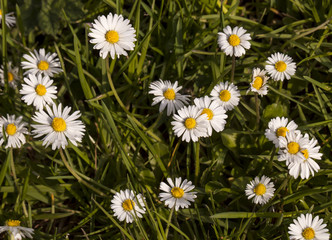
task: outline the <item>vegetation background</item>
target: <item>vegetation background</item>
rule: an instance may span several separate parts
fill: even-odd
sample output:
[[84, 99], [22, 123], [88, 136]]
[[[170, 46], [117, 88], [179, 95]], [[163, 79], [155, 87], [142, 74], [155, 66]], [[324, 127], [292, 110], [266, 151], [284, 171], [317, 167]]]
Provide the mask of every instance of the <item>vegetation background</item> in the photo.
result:
[[[196, 185], [197, 199], [188, 209], [178, 211], [171, 221], [169, 239], [288, 239], [288, 225], [301, 213], [310, 212], [323, 218], [332, 233], [332, 166], [331, 157], [332, 109], [331, 96], [332, 56], [331, 30], [332, 4], [330, 0], [254, 0], [250, 1], [228, 0], [99, 0], [1, 0], [1, 8], [16, 14], [17, 27], [1, 31], [2, 62], [11, 61], [19, 67], [23, 54], [34, 49], [44, 48], [49, 52], [57, 52], [64, 72], [54, 78], [58, 91], [58, 102], [80, 110], [87, 131], [82, 143], [77, 147], [69, 145], [63, 155], [44, 146], [30, 135], [22, 149], [0, 149], [0, 225], [8, 219], [20, 219], [23, 226], [34, 227], [36, 239], [164, 239], [170, 211], [158, 198], [160, 182], [169, 177], [180, 177], [189, 179]], [[172, 118], [158, 112], [158, 107], [151, 107], [152, 97], [148, 93], [149, 83], [159, 79], [177, 81], [183, 86], [183, 93], [196, 97], [207, 95], [218, 82], [230, 80], [231, 58], [222, 53], [217, 44], [217, 34], [227, 25], [244, 27], [252, 35], [251, 48], [245, 55], [236, 60], [235, 81], [241, 92], [240, 105], [228, 113], [225, 131], [194, 143], [183, 142], [173, 134], [170, 123]], [[277, 161], [276, 149], [264, 136], [268, 121], [275, 116], [284, 116], [295, 121], [303, 132], [308, 133], [319, 141], [323, 158], [319, 163], [321, 170], [308, 180], [295, 179], [289, 176], [286, 165]], [[110, 12], [121, 14], [130, 20], [137, 33], [136, 47], [128, 56], [109, 61], [101, 59], [88, 38], [90, 23], [100, 15], [106, 15]], [[297, 64], [296, 75], [281, 84], [270, 79], [269, 95], [260, 98], [260, 122], [257, 128], [254, 95], [247, 93], [253, 67], [263, 68], [268, 57], [274, 52], [282, 52], [292, 57]], [[145, 195], [147, 212], [137, 223], [125, 224], [113, 217], [110, 202], [115, 192], [129, 188]], [[277, 190], [273, 199], [263, 206], [255, 206], [244, 194], [246, 184], [255, 177], [263, 174], [272, 178]], [[0, 114], [22, 115], [30, 125], [34, 109], [21, 101], [18, 89], [3, 88], [0, 97]]]

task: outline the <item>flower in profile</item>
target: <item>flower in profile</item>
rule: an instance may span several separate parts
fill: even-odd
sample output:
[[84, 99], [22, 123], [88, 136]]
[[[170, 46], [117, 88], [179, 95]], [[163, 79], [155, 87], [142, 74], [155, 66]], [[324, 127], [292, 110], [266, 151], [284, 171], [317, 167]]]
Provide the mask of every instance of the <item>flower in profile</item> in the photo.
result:
[[282, 117], [277, 117], [275, 118], [270, 120], [270, 122], [268, 124], [268, 129], [265, 130], [265, 135], [268, 139], [274, 143], [276, 148], [280, 147], [279, 146], [279, 138], [280, 136], [285, 137], [287, 132], [298, 131], [298, 132], [300, 131], [296, 130], [298, 126], [294, 121], [291, 121], [289, 122], [288, 118]]
[[1, 146], [4, 142], [6, 136], [7, 142], [5, 148], [11, 147], [14, 148], [20, 148], [26, 141], [24, 134], [28, 134], [27, 127], [26, 129], [27, 124], [26, 123], [22, 121], [22, 116], [16, 118], [15, 115], [8, 115], [7, 113], [7, 118], [6, 118], [2, 116], [0, 119], [0, 144]]
[[[8, 75], [8, 83], [10, 87], [15, 88], [17, 86], [18, 74], [18, 67], [12, 67], [12, 63], [10, 62], [8, 62], [7, 77]], [[2, 65], [0, 69], [0, 83], [2, 87], [3, 85], [4, 87], [6, 79], [5, 81], [4, 69], [4, 66]]]
[[291, 77], [291, 76], [295, 74], [296, 68], [296, 64], [294, 63], [292, 58], [287, 55], [277, 52], [279, 53], [272, 54], [268, 59], [266, 62], [267, 64], [265, 68], [266, 70], [276, 82], [280, 80], [282, 81], [286, 78], [288, 81]]
[[42, 110], [45, 105], [53, 103], [53, 99], [57, 99], [56, 92], [57, 94], [56, 87], [57, 86], [52, 86], [53, 80], [50, 79], [47, 75], [43, 77], [41, 74], [35, 75], [30, 74], [29, 73], [28, 78], [24, 78], [24, 82], [27, 84], [22, 84], [22, 89], [20, 90], [20, 94], [22, 94], [22, 100], [28, 104], [29, 105], [33, 104], [37, 109], [38, 110]]
[[190, 200], [192, 203], [196, 197], [196, 192], [191, 192], [195, 187], [192, 183], [192, 182], [185, 179], [182, 183], [182, 179], [180, 176], [179, 178], [175, 178], [175, 185], [173, 182], [171, 178], [167, 178], [168, 185], [167, 183], [161, 182], [160, 186], [160, 190], [164, 191], [163, 192], [159, 194], [159, 199], [160, 197], [161, 201], [165, 201], [165, 205], [171, 208], [175, 207], [176, 212], [180, 208], [188, 208], [190, 204]]
[[62, 148], [64, 149], [68, 144], [67, 138], [73, 145], [77, 146], [77, 142], [81, 142], [83, 136], [85, 131], [85, 127], [81, 120], [77, 120], [81, 115], [80, 111], [76, 111], [70, 115], [71, 107], [65, 107], [62, 112], [62, 106], [60, 103], [57, 108], [56, 104], [53, 104], [53, 110], [46, 104], [46, 113], [42, 110], [36, 113], [31, 119], [39, 124], [31, 124], [34, 129], [32, 132], [36, 138], [44, 136], [43, 141], [43, 146], [46, 145], [46, 147], [52, 143], [52, 150]]
[[245, 193], [248, 197], [248, 199], [249, 199], [253, 198], [253, 202], [256, 204], [265, 204], [273, 197], [275, 189], [274, 187], [274, 183], [270, 182], [270, 178], [263, 175], [261, 179], [257, 176], [256, 175], [255, 179], [250, 182], [246, 187]]
[[219, 32], [218, 35], [219, 35], [218, 40], [219, 47], [226, 53], [224, 54], [231, 56], [235, 55], [235, 57], [239, 57], [245, 54], [245, 49], [250, 49], [251, 45], [249, 41], [247, 40], [251, 40], [250, 34], [242, 27], [240, 27], [240, 28], [236, 26], [233, 30], [230, 26], [226, 26], [223, 30], [223, 32]]
[[209, 125], [208, 118], [208, 114], [202, 114], [202, 110], [195, 106], [186, 106], [178, 110], [177, 114], [174, 114], [173, 117], [174, 121], [170, 122], [173, 126], [173, 131], [178, 137], [182, 136], [182, 140], [188, 142], [192, 141], [197, 142], [199, 137], [208, 137], [207, 130]]
[[25, 227], [21, 227], [20, 224], [21, 222], [18, 220], [7, 220], [6, 222], [6, 226], [0, 226], [0, 233], [7, 231], [7, 233], [11, 235], [14, 239], [15, 240], [21, 240], [23, 236], [23, 238], [33, 238], [32, 235], [34, 233], [34, 229]]
[[111, 202], [112, 202], [111, 207], [114, 212], [114, 216], [115, 216], [120, 220], [118, 221], [122, 221], [126, 220], [127, 223], [132, 223], [135, 217], [143, 218], [142, 214], [145, 214], [145, 206], [144, 204], [142, 195], [140, 194], [135, 195], [135, 192], [131, 190], [127, 189], [124, 191], [120, 190], [120, 192], [117, 192], [113, 198]]
[[136, 41], [135, 35], [136, 31], [135, 30], [130, 23], [128, 19], [124, 19], [122, 15], [120, 15], [109, 13], [109, 16], [99, 16], [92, 24], [91, 33], [90, 31], [89, 35], [92, 39], [89, 41], [94, 44], [94, 49], [98, 49], [100, 50], [99, 54], [104, 60], [107, 56], [109, 52], [113, 60], [117, 54], [118, 58], [121, 55], [128, 56], [126, 51], [133, 50], [135, 46], [134, 42]]
[[326, 229], [327, 224], [322, 224], [324, 219], [320, 219], [317, 215], [313, 220], [313, 218], [312, 214], [308, 213], [306, 214], [301, 214], [296, 220], [295, 218], [293, 222], [288, 228], [289, 237], [290, 239], [303, 240], [328, 240], [329, 238], [329, 233], [327, 227]]
[[[13, 27], [16, 23], [16, 19], [14, 15], [14, 12], [10, 12], [10, 13], [5, 14], [5, 20], [6, 24], [8, 27], [9, 28]], [[0, 23], [2, 22], [3, 14], [2, 15], [2, 11], [0, 8]]]
[[35, 75], [39, 74], [43, 74], [53, 78], [53, 74], [57, 74], [63, 71], [61, 68], [59, 59], [57, 58], [57, 54], [55, 53], [45, 53], [45, 49], [43, 48], [38, 50], [40, 51], [34, 50], [34, 52], [29, 52], [29, 54], [24, 54], [23, 57], [26, 61], [23, 61], [21, 64], [23, 69], [29, 69], [23, 74], [26, 75], [31, 74]]
[[159, 81], [155, 81], [151, 83], [149, 87], [150, 89], [149, 94], [153, 94], [154, 96], [152, 106], [156, 105], [156, 104], [160, 103], [159, 112], [162, 112], [167, 106], [167, 116], [176, 113], [174, 112], [181, 108], [186, 104], [187, 104], [189, 100], [188, 95], [181, 95], [181, 94], [177, 92], [182, 89], [182, 86], [178, 86], [178, 82], [177, 81], [173, 84], [169, 81], [168, 80], [164, 81], [160, 79]]
[[252, 82], [250, 83], [250, 87], [247, 92], [247, 94], [249, 90], [255, 92], [256, 92], [261, 96], [266, 95], [268, 91], [267, 87], [268, 89], [267, 81], [269, 78], [270, 77], [266, 76], [266, 71], [262, 70], [259, 68], [255, 68], [253, 69], [253, 73]]
[[217, 132], [219, 132], [223, 130], [225, 126], [226, 122], [227, 115], [224, 113], [226, 113], [223, 107], [220, 106], [217, 101], [213, 101], [210, 97], [206, 96], [201, 98], [196, 98], [194, 101], [195, 105], [203, 112], [200, 114], [207, 114], [208, 118], [208, 124], [207, 128], [208, 134], [210, 137], [212, 134], [212, 128]]
[[212, 99], [217, 101], [226, 111], [231, 110], [236, 106], [239, 104], [240, 97], [240, 93], [237, 87], [237, 86], [232, 83], [229, 84], [227, 80], [225, 83], [221, 83], [215, 86], [211, 92]]

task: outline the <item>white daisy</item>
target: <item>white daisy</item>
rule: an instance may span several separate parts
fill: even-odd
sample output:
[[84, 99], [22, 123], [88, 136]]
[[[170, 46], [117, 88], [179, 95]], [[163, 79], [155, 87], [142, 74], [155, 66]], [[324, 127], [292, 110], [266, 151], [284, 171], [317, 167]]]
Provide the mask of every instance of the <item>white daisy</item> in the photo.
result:
[[[10, 62], [8, 62], [7, 74], [8, 78], [8, 83], [10, 87], [15, 88], [17, 85], [18, 79], [18, 74], [19, 68], [17, 67], [12, 67], [12, 63]], [[0, 69], [0, 83], [2, 87], [3, 85], [4, 87], [6, 79], [5, 81], [4, 69], [4, 66], [2, 65]]]
[[77, 120], [81, 115], [80, 111], [76, 111], [70, 115], [71, 107], [65, 107], [62, 112], [62, 107], [61, 103], [57, 108], [56, 104], [53, 104], [53, 111], [47, 104], [46, 107], [47, 113], [41, 110], [35, 114], [31, 119], [39, 124], [32, 124], [33, 129], [32, 133], [36, 135], [36, 138], [44, 136], [43, 141], [43, 145], [49, 146], [48, 145], [52, 144], [52, 150], [59, 149], [61, 146], [63, 149], [68, 145], [67, 138], [73, 145], [77, 146], [77, 142], [81, 142], [83, 136], [85, 131], [85, 127], [81, 120]]
[[273, 197], [275, 189], [274, 187], [274, 183], [270, 182], [270, 178], [263, 175], [260, 180], [258, 176], [256, 176], [254, 180], [251, 181], [246, 187], [245, 193], [248, 197], [248, 199], [249, 199], [253, 198], [253, 202], [256, 204], [262, 204], [262, 205], [266, 203]]
[[233, 30], [230, 26], [226, 26], [223, 30], [223, 32], [219, 32], [218, 35], [219, 35], [218, 40], [219, 47], [224, 51], [226, 55], [232, 56], [235, 55], [235, 57], [239, 57], [245, 54], [245, 49], [250, 49], [251, 43], [247, 40], [251, 40], [250, 34], [245, 32], [248, 31], [241, 27], [240, 28], [236, 26]]
[[170, 122], [173, 126], [173, 131], [178, 137], [182, 136], [182, 140], [188, 142], [191, 140], [194, 142], [197, 142], [199, 137], [207, 137], [207, 129], [209, 125], [208, 118], [208, 114], [202, 114], [202, 110], [195, 106], [186, 106], [178, 110], [177, 114], [174, 114], [173, 117], [174, 121]]
[[269, 121], [268, 126], [269, 128], [265, 130], [265, 135], [268, 139], [274, 143], [276, 148], [280, 147], [279, 146], [279, 138], [280, 136], [285, 137], [287, 132], [295, 131], [299, 131], [295, 129], [297, 129], [298, 125], [293, 121], [287, 122], [289, 121], [288, 118], [282, 117], [277, 117], [275, 118], [270, 120], [270, 123]]
[[43, 74], [52, 78], [53, 74], [57, 74], [63, 71], [61, 68], [60, 62], [58, 58], [56, 53], [49, 53], [45, 54], [45, 49], [41, 48], [43, 49], [38, 50], [40, 51], [34, 50], [34, 54], [33, 52], [29, 52], [29, 54], [24, 54], [23, 57], [26, 61], [23, 61], [21, 64], [23, 69], [29, 69], [23, 75], [34, 74], [32, 75]]
[[291, 76], [295, 74], [296, 68], [296, 64], [294, 63], [292, 58], [287, 55], [277, 52], [279, 53], [272, 54], [268, 59], [266, 62], [267, 64], [265, 68], [266, 70], [276, 82], [280, 80], [282, 81], [286, 78], [288, 81], [291, 77]]
[[166, 80], [164, 81], [160, 79], [159, 81], [152, 82], [149, 87], [151, 89], [148, 94], [154, 94], [154, 96], [152, 106], [156, 105], [156, 104], [160, 103], [159, 112], [162, 112], [167, 106], [167, 116], [168, 116], [175, 113], [175, 111], [181, 108], [182, 108], [186, 103], [187, 105], [189, 100], [188, 95], [181, 95], [181, 94], [177, 92], [182, 89], [182, 86], [178, 86], [178, 82], [176, 81], [173, 85], [170, 81]]
[[207, 114], [208, 118], [208, 127], [207, 125], [208, 135], [211, 136], [212, 134], [212, 128], [217, 132], [219, 132], [223, 130], [226, 123], [226, 120], [227, 116], [225, 111], [223, 107], [221, 107], [217, 101], [213, 101], [210, 97], [206, 96], [201, 98], [196, 98], [194, 101], [195, 105], [203, 112], [200, 114]]
[[225, 83], [221, 83], [215, 86], [211, 92], [212, 99], [217, 101], [226, 111], [231, 110], [236, 106], [239, 104], [240, 97], [240, 93], [237, 87], [237, 86], [232, 83], [229, 84], [227, 80]]
[[326, 229], [327, 224], [322, 224], [324, 219], [320, 219], [317, 215], [313, 220], [313, 218], [312, 214], [308, 213], [306, 215], [302, 214], [296, 219], [295, 218], [293, 222], [288, 228], [289, 238], [292, 240], [328, 240], [330, 235], [327, 228]]
[[113, 60], [117, 54], [118, 58], [121, 55], [128, 56], [126, 51], [133, 50], [135, 46], [134, 42], [136, 41], [135, 35], [136, 31], [129, 22], [131, 22], [127, 19], [124, 19], [122, 15], [120, 15], [109, 13], [109, 16], [99, 16], [92, 24], [91, 33], [90, 31], [89, 35], [92, 39], [89, 41], [94, 44], [96, 44], [93, 49], [100, 49], [99, 53], [101, 58], [105, 59], [109, 52]]
[[[14, 15], [14, 12], [10, 12], [10, 13], [5, 14], [5, 20], [6, 24], [8, 27], [9, 28], [13, 27], [16, 23], [16, 19]], [[2, 18], [3, 13], [2, 15], [2, 11], [0, 8], [0, 24], [2, 21], [3, 16]]]
[[136, 216], [140, 218], [143, 218], [142, 214], [145, 214], [145, 206], [144, 204], [142, 195], [140, 194], [135, 195], [134, 191], [127, 189], [124, 191], [120, 190], [120, 192], [115, 194], [111, 202], [112, 202], [111, 207], [114, 212], [114, 216], [115, 216], [120, 220], [118, 221], [122, 221], [126, 220], [127, 223], [132, 223], [135, 217]]
[[14, 240], [21, 240], [23, 236], [23, 238], [33, 238], [32, 235], [34, 233], [34, 229], [25, 227], [21, 227], [20, 224], [21, 222], [18, 220], [10, 220], [6, 221], [6, 226], [0, 226], [0, 233], [7, 231], [7, 233], [14, 237]]
[[309, 140], [309, 135], [305, 133], [304, 138], [308, 138], [308, 143], [306, 148], [305, 148], [300, 152], [303, 154], [304, 158], [302, 161], [298, 162], [291, 162], [288, 166], [289, 171], [290, 175], [296, 178], [300, 175], [302, 179], [308, 179], [310, 175], [310, 173], [313, 177], [316, 171], [317, 173], [320, 168], [320, 166], [314, 161], [317, 160], [321, 160], [321, 158], [323, 154], [319, 153], [320, 147], [320, 145], [316, 146], [318, 142], [314, 139]]
[[252, 82], [250, 83], [250, 87], [247, 92], [247, 94], [249, 90], [255, 92], [256, 92], [261, 96], [266, 95], [268, 91], [267, 87], [268, 89], [267, 81], [269, 78], [270, 77], [266, 76], [266, 71], [262, 70], [259, 69], [261, 68], [255, 68], [253, 69], [253, 73]]
[[160, 190], [165, 191], [161, 193], [160, 192], [159, 197], [161, 201], [165, 201], [165, 205], [169, 207], [169, 208], [173, 208], [175, 205], [175, 210], [178, 211], [179, 207], [184, 208], [188, 208], [190, 204], [190, 200], [192, 203], [196, 197], [196, 192], [189, 192], [195, 188], [195, 187], [190, 180], [189, 182], [186, 178], [182, 183], [182, 179], [180, 176], [179, 178], [175, 178], [175, 185], [173, 182], [171, 178], [166, 178], [169, 185], [165, 184], [167, 183], [161, 182], [160, 186]]
[[22, 94], [22, 100], [29, 105], [33, 104], [37, 109], [38, 110], [42, 110], [45, 105], [53, 103], [53, 99], [57, 99], [56, 92], [57, 94], [56, 87], [57, 86], [52, 86], [53, 80], [50, 79], [47, 75], [43, 77], [42, 77], [41, 73], [36, 76], [29, 73], [28, 78], [24, 78], [24, 82], [27, 84], [22, 84], [22, 89], [20, 90], [20, 94]]
[[0, 119], [0, 144], [1, 146], [4, 142], [4, 136], [3, 129], [4, 129], [7, 142], [5, 148], [11, 147], [14, 148], [20, 148], [26, 141], [24, 134], [28, 134], [27, 127], [26, 129], [27, 124], [24, 122], [22, 122], [22, 116], [16, 118], [15, 115], [8, 115], [7, 113], [7, 118], [6, 118], [2, 116]]

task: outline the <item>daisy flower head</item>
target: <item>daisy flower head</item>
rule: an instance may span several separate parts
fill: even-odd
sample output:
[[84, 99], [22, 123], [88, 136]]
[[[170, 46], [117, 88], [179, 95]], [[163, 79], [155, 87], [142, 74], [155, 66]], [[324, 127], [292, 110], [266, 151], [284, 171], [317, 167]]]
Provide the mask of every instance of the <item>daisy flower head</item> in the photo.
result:
[[95, 44], [93, 48], [100, 50], [99, 54], [104, 60], [107, 56], [109, 52], [111, 57], [113, 60], [117, 54], [118, 58], [121, 55], [128, 56], [126, 51], [133, 50], [135, 46], [134, 42], [136, 41], [135, 35], [136, 31], [132, 26], [128, 19], [124, 19], [122, 15], [120, 15], [109, 13], [109, 16], [99, 16], [92, 24], [91, 32], [89, 33], [89, 37], [91, 37], [90, 43]]
[[37, 75], [28, 74], [28, 78], [24, 77], [24, 82], [27, 84], [22, 84], [22, 89], [20, 90], [20, 94], [22, 94], [22, 100], [29, 105], [33, 104], [37, 109], [38, 110], [42, 110], [45, 105], [53, 103], [53, 99], [57, 99], [56, 95], [57, 91], [56, 90], [56, 86], [52, 86], [53, 80], [51, 80], [46, 74], [44, 77], [40, 74], [36, 76]]
[[308, 213], [306, 214], [301, 214], [296, 220], [295, 218], [293, 222], [288, 228], [289, 238], [292, 240], [328, 240], [330, 235], [327, 228], [326, 229], [327, 224], [323, 224], [323, 219], [320, 219], [317, 215], [314, 219], [312, 215], [313, 214]]
[[245, 54], [245, 49], [250, 49], [251, 45], [249, 41], [247, 40], [251, 40], [250, 34], [242, 27], [237, 27], [237, 26], [232, 30], [231, 26], [226, 26], [223, 30], [223, 32], [219, 32], [218, 35], [219, 35], [218, 40], [219, 47], [224, 51], [226, 55], [232, 56], [235, 55], [235, 57], [239, 57]]
[[170, 122], [173, 126], [173, 131], [178, 137], [182, 136], [182, 140], [188, 142], [192, 141], [197, 142], [199, 137], [208, 137], [207, 131], [209, 124], [208, 119], [208, 115], [203, 113], [198, 107], [194, 106], [186, 106], [178, 110], [177, 114], [174, 114], [173, 117], [174, 121]]
[[33, 75], [42, 74], [46, 75], [52, 78], [54, 74], [57, 74], [63, 71], [61, 68], [60, 62], [58, 58], [56, 53], [49, 53], [49, 51], [46, 55], [44, 47], [43, 49], [39, 49], [39, 53], [36, 49], [34, 52], [29, 52], [29, 54], [24, 54], [23, 57], [26, 61], [23, 61], [21, 64], [23, 69], [28, 69], [24, 74], [24, 75], [33, 74]]
[[279, 53], [280, 52], [273, 54], [270, 56], [266, 62], [267, 64], [265, 67], [266, 70], [271, 76], [275, 81], [282, 81], [286, 78], [288, 81], [291, 77], [291, 76], [295, 74], [296, 68], [296, 64], [294, 63], [292, 58], [285, 54]]
[[[16, 23], [16, 19], [14, 15], [14, 12], [10, 12], [10, 13], [5, 14], [5, 20], [6, 24], [8, 27], [9, 28], [13, 27]], [[0, 11], [0, 23], [2, 22], [3, 14], [1, 8]]]
[[248, 197], [248, 199], [249, 199], [253, 198], [253, 202], [256, 204], [265, 204], [273, 197], [275, 189], [274, 187], [274, 183], [270, 182], [270, 178], [263, 175], [260, 179], [257, 175], [255, 179], [250, 182], [246, 187], [245, 193]]
[[[18, 67], [12, 67], [12, 63], [10, 62], [8, 62], [7, 74], [8, 78], [8, 83], [10, 87], [15, 88], [17, 85], [18, 79], [18, 71], [19, 71]], [[2, 65], [0, 69], [0, 83], [2, 87], [3, 85], [4, 87], [6, 79], [5, 81], [4, 69], [4, 66]]]
[[20, 148], [26, 141], [24, 134], [28, 134], [27, 127], [26, 129], [27, 124], [26, 123], [22, 121], [22, 116], [16, 118], [15, 115], [8, 115], [7, 113], [7, 118], [6, 118], [2, 116], [0, 119], [0, 144], [1, 146], [4, 142], [6, 136], [7, 142], [5, 148], [11, 147], [14, 148]]
[[150, 89], [149, 94], [153, 94], [154, 96], [152, 106], [156, 105], [156, 104], [160, 103], [159, 112], [162, 112], [167, 106], [167, 116], [168, 116], [175, 113], [178, 109], [182, 108], [186, 103], [187, 105], [189, 100], [188, 95], [181, 95], [181, 94], [177, 92], [182, 89], [182, 86], [178, 86], [178, 82], [176, 81], [173, 85], [170, 81], [166, 80], [164, 81], [160, 79], [159, 81], [155, 81], [151, 83], [149, 87]]
[[44, 136], [43, 141], [43, 145], [49, 146], [51, 143], [52, 147], [52, 150], [62, 148], [64, 149], [68, 144], [68, 139], [73, 145], [77, 146], [77, 142], [81, 142], [85, 131], [85, 127], [81, 120], [77, 120], [81, 115], [80, 111], [76, 111], [70, 115], [71, 107], [65, 107], [62, 111], [62, 106], [60, 103], [57, 107], [54, 103], [52, 109], [46, 104], [46, 111], [41, 110], [35, 114], [31, 119], [39, 124], [32, 124], [33, 129], [32, 133], [35, 134], [35, 138], [39, 137]]
[[255, 92], [256, 92], [261, 96], [266, 95], [268, 91], [267, 87], [268, 89], [267, 80], [270, 78], [266, 75], [266, 71], [259, 68], [254, 68], [253, 71], [252, 82], [250, 83], [250, 87], [247, 92], [247, 94], [249, 90]]
[[143, 200], [143, 198], [141, 194], [136, 195], [134, 191], [127, 189], [124, 191], [120, 190], [120, 192], [117, 192], [113, 198], [111, 202], [111, 207], [114, 212], [114, 216], [115, 216], [120, 220], [118, 221], [122, 221], [126, 220], [127, 223], [132, 223], [134, 219], [136, 216], [140, 218], [143, 218], [142, 214], [145, 214], [145, 206]]
[[159, 194], [159, 199], [160, 197], [161, 201], [165, 201], [165, 205], [169, 207], [170, 209], [174, 207], [177, 212], [180, 207], [183, 208], [188, 208], [190, 204], [190, 202], [194, 202], [194, 200], [196, 197], [196, 192], [191, 192], [195, 187], [192, 183], [192, 182], [185, 179], [182, 183], [182, 179], [180, 176], [179, 178], [175, 178], [175, 185], [171, 178], [167, 178], [168, 185], [167, 183], [161, 182], [160, 186], [160, 190], [164, 191], [163, 192]]
[[212, 136], [212, 129], [213, 129], [217, 132], [224, 130], [224, 125], [225, 127], [227, 115], [224, 113], [226, 113], [223, 107], [221, 107], [217, 101], [213, 101], [210, 97], [206, 96], [201, 98], [196, 98], [194, 101], [195, 105], [203, 112], [200, 114], [207, 114], [208, 118], [208, 127], [207, 125], [208, 136]]
[[21, 222], [18, 220], [7, 220], [6, 222], [6, 226], [0, 226], [0, 233], [7, 231], [7, 233], [14, 237], [14, 240], [20, 240], [23, 238], [33, 238], [32, 235], [34, 233], [34, 229], [25, 227], [21, 227], [20, 224]]
[[280, 147], [279, 146], [279, 138], [280, 136], [285, 137], [287, 132], [295, 131], [299, 132], [300, 131], [296, 130], [298, 126], [293, 120], [291, 121], [288, 120], [288, 118], [282, 117], [278, 117], [271, 119], [269, 123], [268, 124], [268, 129], [265, 130], [265, 135], [268, 139], [274, 143], [276, 148]]
[[226, 111], [231, 110], [236, 106], [239, 104], [240, 97], [240, 93], [236, 85], [232, 84], [227, 81], [225, 82], [219, 83], [219, 84], [215, 86], [211, 92], [212, 100], [216, 100]]

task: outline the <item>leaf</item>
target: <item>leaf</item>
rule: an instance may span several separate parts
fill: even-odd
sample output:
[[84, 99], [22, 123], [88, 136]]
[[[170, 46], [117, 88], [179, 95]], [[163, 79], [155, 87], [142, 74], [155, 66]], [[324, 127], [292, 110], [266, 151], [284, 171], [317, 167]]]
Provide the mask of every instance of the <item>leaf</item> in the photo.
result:
[[267, 121], [273, 118], [278, 117], [282, 117], [282, 116], [286, 117], [288, 114], [288, 110], [286, 105], [274, 103], [270, 105], [266, 106], [263, 112], [263, 118], [267, 120]]

